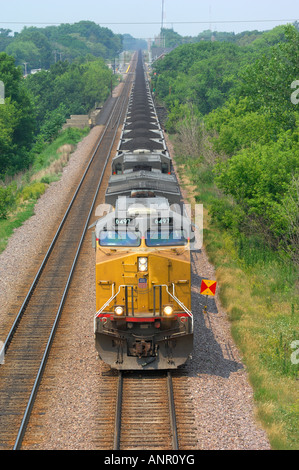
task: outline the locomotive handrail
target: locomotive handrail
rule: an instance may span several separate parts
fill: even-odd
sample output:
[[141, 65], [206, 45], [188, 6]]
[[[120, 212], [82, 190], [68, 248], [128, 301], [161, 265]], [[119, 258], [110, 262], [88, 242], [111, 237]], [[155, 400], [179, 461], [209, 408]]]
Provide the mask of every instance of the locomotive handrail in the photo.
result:
[[173, 289], [173, 294], [170, 293], [167, 285], [162, 285], [166, 287], [166, 290], [169, 295], [174, 299], [183, 310], [187, 313], [190, 318], [193, 318], [193, 315], [191, 311], [175, 296], [175, 285], [176, 284], [172, 283]]
[[[169, 292], [168, 287], [168, 285], [162, 284], [159, 285], [159, 284], [153, 286], [153, 288], [161, 287], [165, 287], [166, 289], [166, 291], [175, 301], [188, 315], [191, 319], [193, 319], [193, 315], [191, 311], [176, 297], [175, 292], [175, 284], [176, 283], [172, 282], [173, 289], [173, 293]], [[161, 304], [160, 307], [161, 309]]]
[[95, 318], [97, 318], [108, 305], [113, 301], [115, 297], [119, 294], [122, 287], [125, 288], [131, 287], [133, 290], [134, 286], [132, 285], [120, 285], [118, 290], [114, 295], [114, 289], [115, 283], [113, 283], [112, 286], [112, 295], [105, 303], [100, 309], [101, 310], [97, 311], [94, 317]]
[[119, 294], [121, 285], [118, 291], [114, 296], [114, 288], [115, 284], [113, 281], [112, 286], [112, 295], [101, 308], [99, 311], [98, 310], [94, 316], [95, 318], [102, 313], [102, 312], [111, 302], [118, 294]]
[[[169, 292], [168, 287], [166, 284], [156, 285], [153, 287], [165, 287], [167, 292], [175, 301], [188, 315], [191, 319], [193, 319], [193, 315], [191, 311], [176, 297], [175, 292], [175, 285], [176, 284], [172, 283], [173, 289], [173, 293]], [[118, 290], [114, 295], [114, 289], [115, 283], [113, 283], [112, 286], [112, 295], [105, 303], [96, 313], [94, 317], [95, 318], [97, 318], [109, 304], [113, 301], [115, 297], [119, 294], [122, 287], [126, 288], [127, 287], [135, 287], [131, 285], [120, 285]]]

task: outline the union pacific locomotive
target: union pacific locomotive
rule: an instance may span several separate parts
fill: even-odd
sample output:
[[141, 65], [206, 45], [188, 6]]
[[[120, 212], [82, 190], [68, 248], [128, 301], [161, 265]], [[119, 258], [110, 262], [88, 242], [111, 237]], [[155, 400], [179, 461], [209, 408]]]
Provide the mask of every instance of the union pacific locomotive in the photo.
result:
[[173, 369], [185, 363], [193, 349], [193, 319], [191, 308], [190, 244], [194, 236], [193, 227], [183, 208], [178, 182], [172, 171], [172, 166], [145, 74], [141, 53], [139, 53], [134, 83], [118, 149], [112, 163], [111, 175], [106, 193], [106, 201], [111, 210], [97, 221], [94, 234], [96, 253], [96, 313], [94, 321], [95, 341], [100, 358], [113, 368], [124, 370]]

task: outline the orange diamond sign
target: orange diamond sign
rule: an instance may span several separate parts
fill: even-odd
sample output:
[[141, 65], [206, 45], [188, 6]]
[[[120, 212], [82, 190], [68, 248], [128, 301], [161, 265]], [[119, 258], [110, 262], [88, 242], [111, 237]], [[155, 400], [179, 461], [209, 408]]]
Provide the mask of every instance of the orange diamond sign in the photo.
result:
[[200, 294], [204, 295], [215, 296], [217, 282], [213, 280], [202, 280]]

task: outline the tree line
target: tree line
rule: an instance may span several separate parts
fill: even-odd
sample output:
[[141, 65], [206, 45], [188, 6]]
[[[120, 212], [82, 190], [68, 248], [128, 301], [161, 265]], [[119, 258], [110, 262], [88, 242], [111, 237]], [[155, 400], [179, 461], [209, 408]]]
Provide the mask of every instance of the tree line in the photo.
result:
[[[298, 264], [299, 232], [299, 211], [298, 207], [299, 191], [299, 106], [291, 97], [294, 92], [292, 85], [299, 77], [299, 32], [295, 26], [278, 27], [261, 35], [246, 46], [226, 42], [208, 41], [180, 46], [155, 64], [155, 74], [153, 78], [153, 87], [159, 100], [164, 102], [170, 113], [166, 127], [169, 132], [178, 132], [189, 129], [189, 143], [192, 135], [196, 142], [192, 149], [197, 149], [198, 153], [190, 155], [190, 150], [186, 150], [186, 157], [203, 161], [206, 157], [202, 142], [204, 133], [209, 135], [209, 141], [216, 155], [210, 167], [210, 177], [227, 198], [215, 201], [210, 211], [216, 221], [237, 234], [252, 234], [260, 237], [275, 249], [287, 249]], [[191, 132], [191, 126], [196, 127], [196, 132]]]
[[2, 52], [0, 56], [0, 79], [5, 85], [5, 104], [0, 106], [0, 178], [4, 179], [6, 174], [12, 175], [17, 172], [28, 168], [45, 143], [50, 141], [55, 137], [70, 114], [87, 114], [96, 102], [104, 102], [109, 95], [111, 88], [111, 84], [116, 82], [116, 77], [100, 58], [81, 59], [72, 63], [59, 61], [51, 66], [49, 71], [42, 71], [24, 79], [21, 67], [16, 67], [14, 58]]
[[114, 59], [123, 50], [134, 50], [137, 48], [146, 48], [146, 42], [138, 40], [129, 35], [114, 34], [110, 29], [101, 26], [91, 21], [82, 21], [72, 24], [62, 24], [58, 26], [48, 26], [43, 28], [33, 27], [24, 27], [20, 33], [14, 33], [9, 29], [0, 28], [0, 52], [5, 52], [9, 55], [14, 56], [16, 61], [16, 65], [20, 65], [29, 72], [32, 69], [48, 69], [52, 65], [60, 60], [72, 62], [77, 59], [88, 56], [105, 59]]

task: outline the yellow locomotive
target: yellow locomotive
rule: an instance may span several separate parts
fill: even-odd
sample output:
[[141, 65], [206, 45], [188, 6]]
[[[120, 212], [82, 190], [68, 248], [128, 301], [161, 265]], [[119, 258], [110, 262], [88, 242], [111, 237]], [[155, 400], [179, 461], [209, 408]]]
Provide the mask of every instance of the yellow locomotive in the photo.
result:
[[95, 229], [96, 267], [96, 312], [94, 326], [96, 347], [100, 357], [114, 369], [167, 369], [176, 368], [184, 363], [190, 355], [193, 347], [193, 320], [191, 308], [190, 240], [193, 236], [193, 230], [189, 218], [181, 214], [180, 206], [170, 207], [167, 198], [135, 198], [120, 197], [117, 202], [115, 209], [97, 221]]

